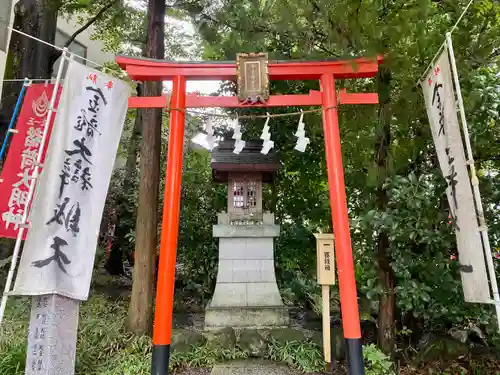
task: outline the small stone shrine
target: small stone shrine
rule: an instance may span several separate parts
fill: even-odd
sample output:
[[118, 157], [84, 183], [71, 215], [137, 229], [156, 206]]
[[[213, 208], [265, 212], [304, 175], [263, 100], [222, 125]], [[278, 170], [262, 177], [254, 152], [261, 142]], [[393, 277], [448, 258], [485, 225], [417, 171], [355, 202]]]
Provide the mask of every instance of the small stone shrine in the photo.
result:
[[273, 213], [263, 212], [262, 197], [262, 183], [272, 183], [279, 166], [275, 153], [271, 152], [266, 155], [261, 154], [262, 141], [247, 141], [244, 149], [238, 155], [233, 153], [234, 140], [225, 140], [212, 153], [213, 181], [228, 184], [228, 210], [218, 214], [218, 223], [213, 228], [213, 236], [219, 239], [219, 255], [217, 281], [213, 297], [206, 309], [205, 326], [206, 330], [228, 327], [266, 328], [287, 326], [289, 321], [288, 313], [282, 301], [276, 280], [274, 264], [274, 238], [279, 236], [279, 225], [275, 224]]

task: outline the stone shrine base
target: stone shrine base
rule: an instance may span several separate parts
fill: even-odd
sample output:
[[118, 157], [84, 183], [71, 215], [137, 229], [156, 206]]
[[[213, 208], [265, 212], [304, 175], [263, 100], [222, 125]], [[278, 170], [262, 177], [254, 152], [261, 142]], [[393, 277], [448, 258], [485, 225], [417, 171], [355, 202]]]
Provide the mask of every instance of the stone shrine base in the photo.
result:
[[214, 330], [226, 327], [239, 328], [283, 328], [289, 326], [289, 317], [287, 308], [283, 306], [263, 306], [227, 307], [213, 307], [209, 304], [205, 313], [205, 330]]
[[295, 375], [300, 372], [295, 371], [284, 365], [278, 364], [273, 362], [260, 360], [245, 360], [247, 361], [242, 361], [219, 364], [216, 364], [212, 370], [211, 375]]
[[228, 213], [219, 213], [218, 218], [218, 224], [213, 227], [213, 236], [219, 238], [219, 258], [217, 280], [212, 300], [208, 304], [205, 315], [205, 330], [212, 330], [226, 327], [239, 328], [278, 328], [288, 326], [289, 322], [288, 311], [282, 301], [276, 280], [274, 262], [274, 240], [279, 234], [279, 225], [274, 224], [274, 215], [270, 213], [264, 213], [262, 223], [253, 225], [232, 225]]

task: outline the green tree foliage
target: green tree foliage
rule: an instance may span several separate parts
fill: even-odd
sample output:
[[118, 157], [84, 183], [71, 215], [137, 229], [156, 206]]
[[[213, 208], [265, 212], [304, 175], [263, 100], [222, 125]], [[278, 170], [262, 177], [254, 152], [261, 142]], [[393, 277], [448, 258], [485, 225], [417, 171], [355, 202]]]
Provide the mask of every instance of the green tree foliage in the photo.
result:
[[[188, 6], [205, 42], [205, 58], [210, 59], [234, 59], [237, 52], [268, 51], [271, 59], [303, 59], [346, 58], [359, 55], [370, 56], [383, 53], [385, 59], [378, 81], [366, 80], [338, 82], [339, 87], [354, 91], [379, 91], [381, 106], [343, 107], [340, 117], [345, 173], [352, 226], [353, 247], [358, 265], [358, 280], [361, 293], [376, 303], [389, 293], [396, 292], [397, 321], [409, 316], [422, 327], [448, 323], [492, 323], [492, 307], [464, 304], [456, 264], [449, 256], [456, 253], [455, 239], [447, 219], [448, 210], [444, 195], [444, 181], [438, 168], [418, 80], [468, 1], [382, 1], [270, 0], [264, 1], [228, 0], [214, 5], [198, 1]], [[498, 187], [496, 181], [498, 158], [498, 89], [497, 53], [495, 43], [500, 38], [500, 5], [493, 1], [475, 1], [453, 35], [474, 150], [481, 173], [481, 181], [493, 245], [498, 243]], [[296, 118], [284, 118], [271, 121], [272, 136], [282, 161], [277, 183], [276, 211], [281, 222], [289, 223], [293, 229], [283, 231], [278, 244], [278, 268], [308, 267], [311, 273], [313, 265], [305, 259], [314, 255], [311, 233], [318, 228], [328, 228], [330, 221], [320, 116], [308, 115], [305, 120], [312, 146], [304, 155], [293, 151]], [[318, 89], [318, 82], [272, 82], [272, 93], [306, 93], [311, 89]], [[245, 138], [258, 135], [263, 124], [259, 121], [246, 123]], [[394, 272], [396, 287], [382, 283], [388, 272]], [[295, 241], [301, 228], [307, 228], [307, 241]], [[391, 265], [389, 270], [381, 268], [380, 255]], [[380, 233], [387, 237], [380, 253]], [[380, 160], [380, 148], [385, 142], [387, 149]], [[297, 254], [295, 262], [291, 261], [288, 254]], [[298, 254], [297, 247], [311, 249]], [[382, 309], [381, 314], [392, 313]]]
[[[338, 81], [338, 87], [354, 91], [379, 91], [381, 106], [341, 107], [340, 122], [351, 229], [360, 297], [377, 307], [388, 293], [396, 293], [394, 320], [399, 325], [408, 325], [415, 331], [475, 323], [493, 331], [492, 307], [463, 303], [457, 262], [449, 257], [456, 255], [455, 238], [448, 220], [448, 209], [444, 194], [445, 183], [438, 168], [418, 80], [468, 1], [394, 0], [351, 1], [303, 0], [226, 0], [216, 3], [201, 0], [167, 1], [166, 58], [196, 56], [195, 40], [188, 40], [178, 23], [192, 18], [202, 38], [205, 58], [217, 60], [233, 59], [238, 52], [268, 51], [271, 59], [316, 59], [384, 55], [384, 63], [378, 80]], [[281, 287], [302, 295], [293, 303], [302, 303], [312, 292], [297, 291], [298, 279], [314, 280], [315, 256], [314, 231], [332, 230], [320, 114], [308, 114], [304, 119], [311, 144], [304, 155], [294, 150], [297, 117], [287, 117], [271, 120], [271, 132], [282, 163], [274, 188], [266, 192], [266, 207], [274, 212], [283, 229], [277, 244], [276, 265]], [[476, 164], [479, 171], [492, 246], [499, 247], [500, 225], [498, 210], [500, 188], [497, 176], [500, 168], [499, 127], [500, 82], [495, 42], [500, 38], [500, 4], [491, 0], [479, 0], [474, 2], [453, 36]], [[185, 152], [178, 260], [184, 267], [183, 290], [204, 304], [211, 295], [216, 273], [217, 245], [211, 233], [216, 214], [226, 206], [226, 189], [211, 183], [210, 153], [188, 145]], [[133, 9], [120, 4], [110, 8], [95, 20], [96, 38], [105, 39], [108, 50], [140, 55], [146, 40], [145, 1], [140, 0]], [[109, 4], [106, 0], [60, 1], [60, 11], [66, 14], [80, 13], [82, 26]], [[276, 94], [306, 93], [319, 88], [318, 82], [272, 82], [272, 92]], [[136, 192], [127, 194], [127, 214], [118, 221], [128, 231], [129, 249], [133, 249], [135, 214], [138, 197]], [[259, 137], [264, 119], [245, 122], [245, 138]], [[395, 282], [393, 286], [381, 282], [388, 271], [380, 269], [380, 254], [386, 256]], [[165, 119], [162, 134], [162, 160], [166, 160], [168, 129]], [[202, 125], [189, 117], [186, 140]], [[117, 172], [114, 191], [121, 190], [121, 175]], [[387, 237], [379, 254], [381, 233]], [[124, 150], [131, 132], [126, 132], [123, 142]], [[384, 144], [388, 147], [381, 156], [379, 147]], [[132, 129], [134, 118], [131, 114], [128, 128]], [[223, 89], [233, 91], [235, 86], [228, 84]], [[161, 177], [166, 172], [162, 161]], [[272, 111], [296, 111], [290, 108]], [[133, 185], [139, 185], [137, 173]]]

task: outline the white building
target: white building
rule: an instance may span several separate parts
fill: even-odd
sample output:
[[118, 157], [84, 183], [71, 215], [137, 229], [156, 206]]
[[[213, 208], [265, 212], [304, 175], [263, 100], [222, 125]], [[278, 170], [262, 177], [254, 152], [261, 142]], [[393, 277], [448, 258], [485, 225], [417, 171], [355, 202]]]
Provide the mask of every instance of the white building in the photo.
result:
[[[83, 57], [100, 64], [114, 60], [114, 54], [107, 52], [103, 52], [104, 45], [101, 41], [91, 40], [91, 36], [94, 32], [91, 26], [88, 29], [77, 36], [75, 41], [69, 46], [69, 50], [75, 54]], [[0, 0], [0, 28], [0, 81], [4, 77], [7, 54], [11, 32], [8, 26], [12, 27], [14, 19], [14, 5], [18, 0]], [[68, 21], [62, 18], [58, 19], [55, 44], [62, 47], [69, 38], [80, 26], [77, 22], [75, 16]], [[0, 94], [1, 96], [2, 85], [0, 85]], [[80, 62], [85, 63], [85, 61], [80, 60]]]

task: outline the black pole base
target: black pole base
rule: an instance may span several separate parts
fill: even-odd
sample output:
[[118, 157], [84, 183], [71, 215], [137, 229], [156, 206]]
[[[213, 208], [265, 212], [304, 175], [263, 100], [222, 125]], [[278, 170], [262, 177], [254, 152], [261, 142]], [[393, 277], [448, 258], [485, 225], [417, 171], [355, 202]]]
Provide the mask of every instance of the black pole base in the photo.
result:
[[345, 338], [346, 348], [346, 352], [349, 375], [365, 375], [364, 367], [364, 363], [362, 349], [362, 343], [360, 338], [355, 339]]
[[170, 345], [153, 345], [151, 375], [168, 375], [169, 371], [170, 349]]

